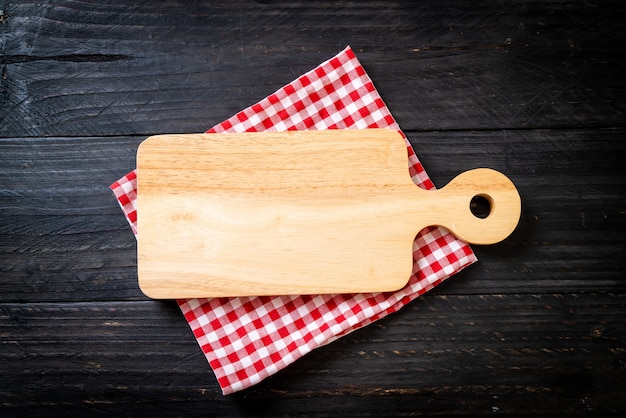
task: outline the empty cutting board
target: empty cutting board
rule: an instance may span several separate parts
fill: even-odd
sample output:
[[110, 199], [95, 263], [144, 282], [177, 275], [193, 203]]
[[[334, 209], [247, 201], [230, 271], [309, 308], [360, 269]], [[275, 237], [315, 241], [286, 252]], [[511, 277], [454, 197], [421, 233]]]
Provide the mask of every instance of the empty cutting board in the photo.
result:
[[[139, 285], [145, 294], [154, 298], [172, 298], [372, 292], [397, 290], [406, 284], [412, 272], [412, 244], [417, 233], [427, 225], [444, 226], [469, 243], [488, 244], [503, 240], [515, 229], [520, 216], [520, 197], [511, 181], [498, 171], [480, 168], [462, 173], [440, 190], [426, 191], [416, 186], [409, 176], [406, 144], [399, 132], [385, 129], [365, 129], [266, 133], [161, 135], [148, 138], [140, 145], [137, 156], [138, 270]], [[485, 219], [474, 216], [470, 210], [470, 202], [474, 196], [484, 196], [490, 202], [490, 212]]]

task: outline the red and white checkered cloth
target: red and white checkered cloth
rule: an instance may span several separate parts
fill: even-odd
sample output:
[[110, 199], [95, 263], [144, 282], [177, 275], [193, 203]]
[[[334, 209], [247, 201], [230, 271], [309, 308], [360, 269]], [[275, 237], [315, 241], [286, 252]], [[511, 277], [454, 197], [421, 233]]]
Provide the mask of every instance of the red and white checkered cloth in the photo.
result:
[[[476, 260], [469, 246], [441, 228], [431, 227], [420, 232], [414, 243], [414, 266], [413, 273], [406, 287], [396, 292], [359, 294], [222, 298], [177, 300], [180, 307], [215, 374], [224, 394], [229, 394], [251, 386], [282, 369], [310, 351], [398, 310], [409, 302]], [[400, 129], [351, 49], [347, 48], [340, 53], [259, 102], [210, 129], [207, 133], [227, 132], [367, 128]], [[136, 176], [134, 170], [110, 186], [136, 235]], [[434, 187], [407, 140], [410, 174], [417, 185], [430, 190]]]

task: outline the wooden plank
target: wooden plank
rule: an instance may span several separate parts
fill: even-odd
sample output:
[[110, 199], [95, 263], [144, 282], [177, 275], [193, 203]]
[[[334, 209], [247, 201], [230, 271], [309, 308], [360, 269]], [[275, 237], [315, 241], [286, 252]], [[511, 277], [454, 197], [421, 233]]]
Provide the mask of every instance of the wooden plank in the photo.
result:
[[409, 133], [409, 137], [422, 162], [436, 184], [443, 184], [453, 177], [456, 170], [479, 166], [489, 166], [508, 174], [517, 186], [522, 198], [522, 221], [512, 237], [501, 245], [490, 248], [474, 247], [480, 262], [452, 280], [444, 291], [468, 293], [497, 292], [568, 292], [584, 281], [588, 286], [600, 289], [624, 289], [626, 265], [623, 255], [626, 251], [624, 237], [625, 223], [626, 171], [622, 162], [626, 155], [626, 148], [615, 134], [621, 130], [588, 130], [478, 131]]
[[[409, 133], [409, 138], [436, 185], [443, 186], [458, 172], [477, 166], [489, 166], [508, 174], [518, 187], [523, 201], [523, 216], [515, 233], [505, 243], [485, 248], [476, 247], [480, 262], [452, 279], [445, 289], [446, 293], [532, 293], [588, 290], [623, 291], [626, 267], [623, 255], [626, 250], [623, 233], [626, 223], [623, 206], [626, 174], [623, 163], [626, 152], [623, 129], [602, 130], [560, 130]], [[0, 142], [0, 251], [1, 264], [0, 301], [56, 301], [142, 299], [136, 280], [135, 240], [108, 186], [113, 181], [133, 168], [136, 149], [143, 137], [69, 138], [5, 139]]]
[[84, 412], [96, 414], [161, 414], [160, 408], [176, 408], [177, 414], [186, 415], [208, 408], [223, 416], [238, 415], [244, 409], [260, 415], [297, 416], [335, 416], [338, 410], [381, 416], [411, 412], [452, 414], [524, 411], [528, 414], [576, 416], [591, 413], [610, 413], [625, 409], [623, 388], [626, 383], [626, 324], [623, 319], [624, 295], [609, 293], [578, 293], [533, 295], [426, 295], [396, 314], [315, 351], [273, 377], [240, 394], [223, 397], [183, 318], [174, 303], [151, 302], [1, 304], [0, 372], [3, 376], [0, 393], [4, 414], [38, 416]]
[[2, 301], [113, 300], [143, 298], [136, 284], [136, 242], [108, 186], [133, 167], [138, 142], [144, 138], [122, 137], [105, 138], [26, 138], [0, 140], [0, 268]]
[[206, 3], [135, 2], [132, 6], [95, 2], [67, 3], [60, 7], [32, 2], [8, 3], [4, 8], [1, 29], [3, 36], [0, 64], [0, 136], [82, 136], [201, 132], [268, 94], [351, 44], [402, 127], [407, 130], [609, 126], [624, 126], [626, 38], [620, 26], [626, 10], [621, 2], [590, 3], [569, 1], [547, 2], [491, 2], [485, 5], [466, 5], [448, 1], [337, 4], [329, 1], [308, 3], [240, 1], [217, 6]]

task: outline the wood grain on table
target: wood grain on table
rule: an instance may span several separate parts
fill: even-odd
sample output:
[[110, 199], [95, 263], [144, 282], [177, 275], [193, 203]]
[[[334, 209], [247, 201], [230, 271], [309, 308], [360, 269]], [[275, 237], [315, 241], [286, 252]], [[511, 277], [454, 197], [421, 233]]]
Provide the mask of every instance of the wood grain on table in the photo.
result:
[[[443, 0], [416, 2], [289, 2], [285, 1], [179, 2], [6, 2], [0, 5], [0, 376], [0, 414], [4, 416], [105, 415], [248, 416], [333, 416], [477, 415], [542, 416], [622, 415], [626, 408], [626, 164], [626, 30], [626, 4], [618, 1], [505, 1], [471, 3]], [[224, 398], [176, 303], [147, 300], [137, 286], [136, 242], [108, 186], [135, 166], [136, 147], [147, 135], [203, 131], [262, 98], [348, 46], [352, 47], [436, 185], [441, 187], [462, 171], [483, 165], [504, 172], [516, 185], [522, 197], [522, 217], [515, 234], [499, 245], [474, 248], [480, 261], [396, 313], [315, 351], [253, 388]]]

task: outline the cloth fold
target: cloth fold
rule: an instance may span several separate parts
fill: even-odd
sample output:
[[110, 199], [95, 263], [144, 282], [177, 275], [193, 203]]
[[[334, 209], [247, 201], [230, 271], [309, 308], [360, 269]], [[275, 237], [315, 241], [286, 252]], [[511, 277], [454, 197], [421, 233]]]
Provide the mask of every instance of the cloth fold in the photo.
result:
[[[413, 246], [414, 262], [412, 275], [404, 288], [395, 292], [336, 295], [316, 295], [190, 299], [177, 301], [201, 349], [205, 355], [225, 395], [247, 388], [276, 373], [312, 350], [373, 322], [397, 310], [477, 260], [469, 246], [441, 227], [429, 227], [418, 233]], [[351, 48], [347, 47], [338, 54], [267, 97], [208, 130], [207, 134], [219, 132], [244, 132], [331, 129], [390, 128], [402, 132]], [[136, 236], [136, 172], [132, 171], [110, 186]], [[403, 133], [407, 144], [409, 174], [418, 186], [429, 190], [435, 188]]]

